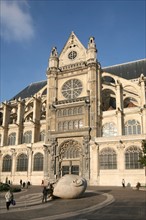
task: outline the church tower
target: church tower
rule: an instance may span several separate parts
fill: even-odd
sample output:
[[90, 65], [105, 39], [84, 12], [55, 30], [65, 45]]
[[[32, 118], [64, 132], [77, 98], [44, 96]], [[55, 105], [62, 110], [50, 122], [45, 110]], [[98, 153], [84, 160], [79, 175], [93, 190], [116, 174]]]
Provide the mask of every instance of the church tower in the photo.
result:
[[97, 124], [98, 116], [97, 118], [98, 104], [98, 93], [97, 89], [98, 83], [98, 63], [96, 58], [97, 52], [94, 37], [89, 37], [88, 48], [86, 49], [79, 40], [73, 31], [69, 37], [69, 38], [59, 56], [58, 55], [56, 47], [53, 48], [49, 59], [49, 64], [47, 70], [47, 106], [46, 129], [46, 143], [43, 148], [46, 152], [45, 171], [45, 176], [51, 180], [55, 180], [66, 174], [76, 174], [84, 177], [89, 181], [90, 175], [90, 140], [93, 140], [97, 134]]

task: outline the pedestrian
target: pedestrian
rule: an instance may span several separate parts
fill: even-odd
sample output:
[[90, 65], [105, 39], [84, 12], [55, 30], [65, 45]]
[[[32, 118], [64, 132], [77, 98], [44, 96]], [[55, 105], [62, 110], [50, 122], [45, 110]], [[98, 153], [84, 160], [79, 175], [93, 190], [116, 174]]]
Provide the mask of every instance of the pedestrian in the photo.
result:
[[47, 199], [48, 191], [45, 185], [42, 192], [43, 194], [42, 203], [45, 202], [47, 202]]
[[14, 198], [13, 194], [11, 190], [9, 190], [5, 195], [6, 203], [6, 207], [8, 211], [9, 209], [9, 205], [10, 207], [11, 202]]
[[53, 189], [54, 191], [53, 183], [50, 184], [50, 189], [49, 198], [51, 198], [52, 200], [53, 196]]
[[122, 179], [122, 185], [124, 189], [125, 187], [125, 181], [126, 180]]
[[22, 179], [20, 179], [20, 184], [22, 187]]
[[23, 188], [25, 188], [25, 182], [23, 182]]
[[141, 185], [138, 181], [136, 185], [137, 190], [139, 190], [139, 189]]
[[44, 180], [42, 180], [41, 184], [43, 187], [44, 183]]

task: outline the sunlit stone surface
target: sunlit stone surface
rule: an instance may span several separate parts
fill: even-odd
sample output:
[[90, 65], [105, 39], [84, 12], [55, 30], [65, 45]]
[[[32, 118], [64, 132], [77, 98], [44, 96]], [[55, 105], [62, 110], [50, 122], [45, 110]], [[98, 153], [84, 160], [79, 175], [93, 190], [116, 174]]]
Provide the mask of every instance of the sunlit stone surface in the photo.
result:
[[55, 184], [54, 189], [53, 195], [61, 198], [68, 199], [77, 198], [81, 196], [85, 191], [87, 187], [87, 183], [86, 179], [83, 178], [77, 175], [70, 175], [68, 174], [59, 179], [59, 181]]

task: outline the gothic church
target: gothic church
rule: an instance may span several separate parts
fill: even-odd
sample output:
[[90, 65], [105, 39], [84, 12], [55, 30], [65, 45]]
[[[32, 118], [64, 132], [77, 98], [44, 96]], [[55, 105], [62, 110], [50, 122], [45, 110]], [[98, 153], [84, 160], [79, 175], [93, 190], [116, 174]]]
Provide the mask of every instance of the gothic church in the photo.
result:
[[50, 55], [46, 72], [46, 81], [31, 84], [10, 100], [0, 104], [0, 181], [4, 183], [6, 179], [10, 180], [13, 184], [19, 184], [20, 179], [26, 182], [29, 181], [34, 185], [40, 185], [42, 180], [55, 182], [62, 176], [66, 174], [76, 174], [86, 178], [89, 185], [112, 185], [117, 186], [121, 185], [121, 181], [124, 177], [126, 183], [134, 187], [137, 182], [146, 183], [145, 170], [139, 162], [139, 158], [142, 153], [142, 141], [146, 139], [146, 59], [131, 62], [103, 68], [97, 59], [97, 51], [94, 37], [90, 37], [87, 48], [85, 48], [73, 31], [69, 37], [59, 56], [56, 47], [53, 48]]

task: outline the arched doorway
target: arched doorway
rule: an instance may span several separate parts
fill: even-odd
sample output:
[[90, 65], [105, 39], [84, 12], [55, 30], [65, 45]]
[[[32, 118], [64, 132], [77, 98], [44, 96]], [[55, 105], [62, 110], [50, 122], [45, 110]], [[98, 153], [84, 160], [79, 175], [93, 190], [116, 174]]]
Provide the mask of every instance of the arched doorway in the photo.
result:
[[74, 140], [69, 140], [65, 142], [60, 146], [60, 154], [59, 152], [60, 158], [60, 162], [59, 167], [60, 171], [60, 175], [63, 176], [66, 174], [73, 174], [80, 175], [81, 173], [81, 169], [80, 165], [81, 163], [80, 161], [82, 149], [80, 143]]

